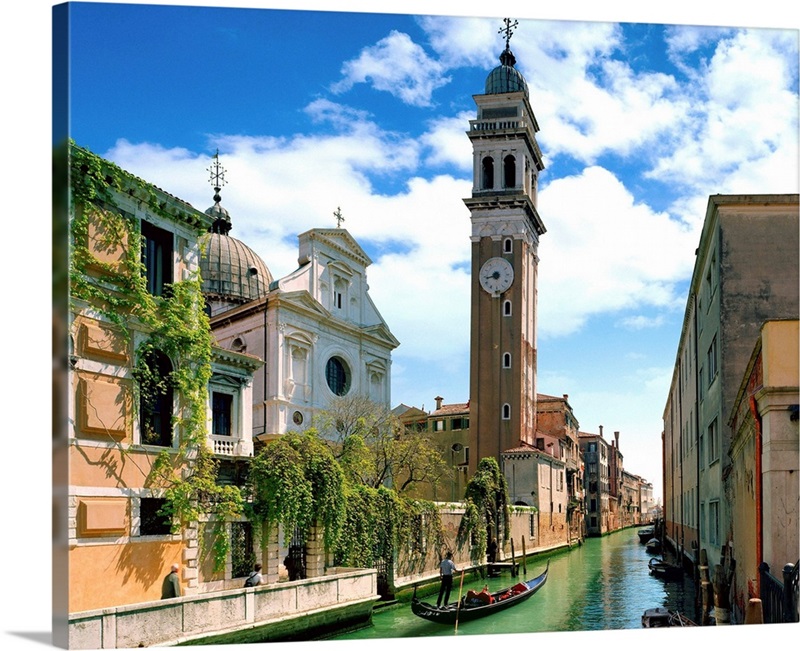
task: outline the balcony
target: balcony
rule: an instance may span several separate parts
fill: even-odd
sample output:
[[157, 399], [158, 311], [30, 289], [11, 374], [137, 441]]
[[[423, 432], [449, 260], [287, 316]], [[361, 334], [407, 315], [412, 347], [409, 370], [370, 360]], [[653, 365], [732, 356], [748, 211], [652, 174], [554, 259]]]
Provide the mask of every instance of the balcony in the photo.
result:
[[253, 456], [253, 445], [252, 440], [248, 440], [227, 436], [213, 435], [208, 437], [209, 442], [214, 454], [219, 456], [234, 457], [248, 457]]

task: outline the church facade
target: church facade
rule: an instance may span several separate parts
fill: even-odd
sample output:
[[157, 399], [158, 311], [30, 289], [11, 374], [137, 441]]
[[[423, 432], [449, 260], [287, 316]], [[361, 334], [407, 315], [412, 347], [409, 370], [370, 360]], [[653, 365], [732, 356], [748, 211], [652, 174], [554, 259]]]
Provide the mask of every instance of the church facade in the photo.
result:
[[390, 403], [391, 352], [399, 345], [368, 293], [366, 270], [372, 261], [345, 228], [311, 229], [299, 235], [298, 268], [284, 277], [271, 282], [265, 296], [211, 316], [211, 326], [218, 344], [224, 348], [252, 354], [265, 360], [264, 369], [254, 377], [253, 431], [255, 439], [265, 440], [292, 430], [303, 430], [311, 426], [314, 416], [326, 408], [335, 397], [359, 394], [386, 408]]

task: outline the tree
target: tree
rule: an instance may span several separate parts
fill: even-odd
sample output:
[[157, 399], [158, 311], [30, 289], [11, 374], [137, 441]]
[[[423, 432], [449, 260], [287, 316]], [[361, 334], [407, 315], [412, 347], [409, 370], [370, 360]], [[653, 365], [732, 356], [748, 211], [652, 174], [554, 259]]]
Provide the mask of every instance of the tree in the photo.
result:
[[429, 436], [423, 432], [416, 432], [408, 428], [387, 408], [362, 395], [354, 395], [334, 398], [329, 405], [328, 409], [318, 415], [315, 423], [321, 434], [331, 442], [336, 456], [349, 480], [370, 487], [390, 486], [399, 493], [407, 492], [411, 487], [423, 483], [436, 484], [451, 471], [444, 458]]

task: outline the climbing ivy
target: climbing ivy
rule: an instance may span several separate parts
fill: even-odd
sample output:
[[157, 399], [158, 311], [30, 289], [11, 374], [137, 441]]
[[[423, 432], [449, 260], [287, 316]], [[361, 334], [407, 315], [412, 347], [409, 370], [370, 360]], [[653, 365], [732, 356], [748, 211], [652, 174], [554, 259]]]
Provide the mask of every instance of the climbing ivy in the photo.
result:
[[[128, 346], [132, 340], [131, 324], [146, 337], [137, 345], [133, 370], [134, 400], [151, 398], [169, 385], [175, 389], [178, 404], [172, 418], [173, 431], [178, 434], [178, 450], [163, 450], [154, 461], [146, 481], [147, 486], [163, 489], [167, 500], [164, 513], [172, 518], [174, 530], [199, 519], [202, 514], [210, 515], [219, 535], [215, 536], [215, 570], [222, 568], [230, 545], [225, 519], [241, 515], [243, 501], [239, 489], [233, 486], [220, 486], [216, 484], [217, 465], [206, 446], [208, 385], [211, 374], [212, 336], [204, 305], [199, 274], [171, 284], [163, 297], [154, 296], [147, 291], [144, 265], [141, 254], [142, 239], [138, 219], [124, 211], [117, 203], [117, 197], [126, 192], [134, 193], [150, 213], [169, 218], [154, 188], [115, 165], [70, 142], [70, 298], [74, 310], [80, 310], [76, 300], [88, 303], [114, 325]], [[170, 358], [174, 364], [168, 376], [163, 378], [148, 362], [155, 350]], [[98, 259], [88, 246], [92, 224], [93, 249], [108, 253], [111, 261]], [[130, 453], [120, 446], [120, 454]]]
[[249, 501], [246, 508], [250, 520], [267, 525], [267, 531], [276, 526], [283, 526], [284, 544], [288, 544], [295, 527], [305, 530], [317, 522], [323, 526], [325, 549], [333, 554], [335, 564], [344, 566], [373, 567], [380, 561], [392, 565], [396, 558], [402, 563], [402, 570], [407, 571], [423, 566], [428, 554], [440, 555], [444, 535], [439, 508], [432, 502], [405, 498], [386, 486], [376, 488], [354, 481], [348, 481], [340, 464], [334, 457], [328, 442], [320, 437], [314, 428], [301, 433], [290, 432], [266, 444], [252, 460], [247, 481]]
[[408, 573], [421, 569], [428, 558], [442, 556], [444, 533], [439, 509], [435, 503], [423, 500], [408, 499], [385, 487], [375, 488], [361, 484], [352, 484], [346, 488], [346, 515], [339, 544], [335, 551], [334, 562], [338, 565], [364, 567], [374, 567], [381, 561], [388, 567], [399, 563], [398, 571]]
[[460, 523], [457, 538], [459, 549], [469, 542], [471, 559], [475, 563], [482, 563], [485, 557], [489, 531], [495, 532], [499, 544], [509, 538], [511, 526], [508, 489], [506, 480], [495, 458], [487, 457], [480, 460], [476, 472], [467, 484], [465, 490], [465, 512]]

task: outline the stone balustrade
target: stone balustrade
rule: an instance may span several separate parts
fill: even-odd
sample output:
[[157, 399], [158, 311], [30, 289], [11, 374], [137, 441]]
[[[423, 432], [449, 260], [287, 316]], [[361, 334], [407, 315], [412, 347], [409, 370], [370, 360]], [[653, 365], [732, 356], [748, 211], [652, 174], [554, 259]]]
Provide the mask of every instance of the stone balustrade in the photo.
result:
[[[280, 628], [282, 632], [307, 630], [310, 624], [326, 626], [333, 622], [342, 627], [349, 620], [369, 620], [374, 602], [378, 599], [376, 570], [331, 568], [324, 577], [216, 592], [71, 614], [69, 618], [69, 648], [74, 649], [103, 649], [161, 645], [167, 646], [194, 639], [241, 633], [249, 635], [251, 639], [280, 639], [270, 628]], [[303, 617], [303, 626], [291, 625]]]

